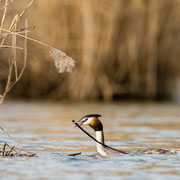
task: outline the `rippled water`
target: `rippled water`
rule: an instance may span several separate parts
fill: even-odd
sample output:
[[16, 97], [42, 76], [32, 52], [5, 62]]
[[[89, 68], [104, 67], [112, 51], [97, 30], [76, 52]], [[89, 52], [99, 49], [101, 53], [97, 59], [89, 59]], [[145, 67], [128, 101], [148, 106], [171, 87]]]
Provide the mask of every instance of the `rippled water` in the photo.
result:
[[[70, 104], [66, 103], [62, 104], [42, 103], [16, 102], [7, 102], [0, 109], [0, 126], [4, 128], [12, 136], [22, 143], [20, 144], [9, 138], [2, 132], [0, 134], [0, 143], [6, 142], [11, 145], [29, 149], [38, 155], [35, 157], [0, 157], [0, 179], [74, 179], [83, 179], [87, 180], [98, 179], [108, 180], [117, 179], [160, 179], [165, 180], [180, 179], [180, 105], [170, 104], [140, 104], [132, 103], [110, 104], [93, 103], [89, 104]], [[71, 122], [73, 119], [78, 120], [82, 116], [90, 113], [99, 113], [103, 115], [102, 120], [104, 125], [105, 139], [107, 144], [114, 147], [124, 149], [143, 147], [155, 147], [169, 149], [173, 149], [179, 152], [177, 155], [123, 155], [103, 157], [96, 153], [95, 143], [84, 134], [78, 128], [74, 128]], [[81, 152], [83, 154], [73, 157], [68, 156], [69, 153]], [[83, 126], [87, 131], [94, 135], [91, 128]]]

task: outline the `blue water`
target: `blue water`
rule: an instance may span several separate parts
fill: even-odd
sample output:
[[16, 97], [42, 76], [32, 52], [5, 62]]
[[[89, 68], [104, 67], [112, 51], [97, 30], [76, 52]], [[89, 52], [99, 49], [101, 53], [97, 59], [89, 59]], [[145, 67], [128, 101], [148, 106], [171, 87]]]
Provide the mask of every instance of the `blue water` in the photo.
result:
[[[0, 144], [6, 142], [11, 145], [28, 149], [37, 155], [34, 157], [0, 157], [0, 179], [74, 179], [96, 180], [101, 179], [105, 180], [120, 179], [138, 179], [179, 180], [180, 178], [180, 110], [180, 106], [176, 104], [148, 104], [126, 103], [109, 104], [95, 103], [88, 104], [50, 103], [20, 102], [6, 102], [0, 109], [0, 126], [4, 128], [14, 139], [10, 138], [2, 132], [0, 134]], [[142, 147], [158, 147], [168, 149], [173, 149], [177, 151], [178, 155], [126, 155], [110, 156], [104, 157], [97, 154], [95, 144], [91, 139], [81, 132], [78, 128], [74, 128], [71, 122], [73, 119], [78, 120], [82, 116], [89, 113], [99, 113], [103, 115], [102, 120], [104, 127], [105, 137], [108, 145], [118, 148], [126, 149]], [[73, 157], [67, 155], [76, 152], [81, 152], [81, 155]], [[90, 128], [83, 126], [87, 131], [93, 135], [95, 134]]]

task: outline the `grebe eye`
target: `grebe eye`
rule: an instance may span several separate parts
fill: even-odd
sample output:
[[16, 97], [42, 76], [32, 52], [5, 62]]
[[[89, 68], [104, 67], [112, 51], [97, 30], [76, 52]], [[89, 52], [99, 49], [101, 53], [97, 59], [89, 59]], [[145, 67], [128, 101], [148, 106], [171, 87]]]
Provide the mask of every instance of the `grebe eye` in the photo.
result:
[[88, 118], [84, 119], [87, 120], [88, 120]]

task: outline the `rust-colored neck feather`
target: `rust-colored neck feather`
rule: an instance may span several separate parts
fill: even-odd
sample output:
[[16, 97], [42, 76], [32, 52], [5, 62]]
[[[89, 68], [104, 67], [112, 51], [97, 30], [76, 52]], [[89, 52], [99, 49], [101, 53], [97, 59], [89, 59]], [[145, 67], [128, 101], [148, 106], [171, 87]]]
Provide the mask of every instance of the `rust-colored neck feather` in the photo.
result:
[[101, 122], [97, 117], [93, 117], [89, 125], [89, 126], [95, 130], [96, 131], [102, 131], [103, 130], [103, 126]]

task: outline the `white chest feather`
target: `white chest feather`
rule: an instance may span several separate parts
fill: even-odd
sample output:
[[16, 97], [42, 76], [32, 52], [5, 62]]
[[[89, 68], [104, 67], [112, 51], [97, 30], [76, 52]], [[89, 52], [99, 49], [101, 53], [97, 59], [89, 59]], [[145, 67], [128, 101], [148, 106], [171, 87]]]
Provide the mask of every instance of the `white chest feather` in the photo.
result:
[[[102, 143], [104, 143], [104, 136], [103, 131], [96, 131], [96, 140]], [[98, 152], [102, 155], [107, 155], [107, 154], [104, 149], [104, 146], [98, 143], [96, 143], [97, 149]]]

